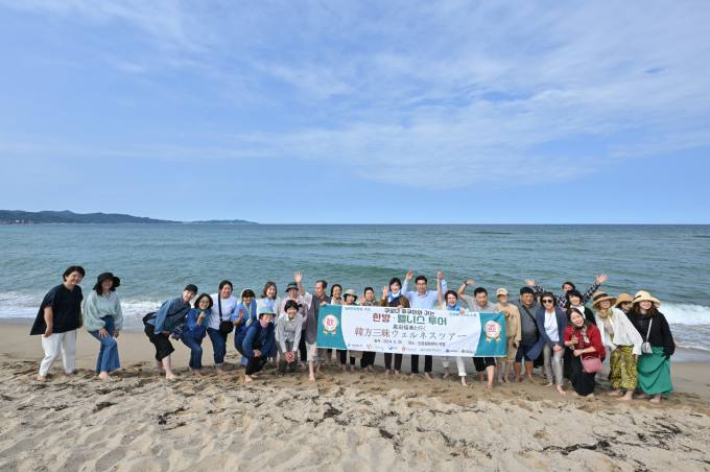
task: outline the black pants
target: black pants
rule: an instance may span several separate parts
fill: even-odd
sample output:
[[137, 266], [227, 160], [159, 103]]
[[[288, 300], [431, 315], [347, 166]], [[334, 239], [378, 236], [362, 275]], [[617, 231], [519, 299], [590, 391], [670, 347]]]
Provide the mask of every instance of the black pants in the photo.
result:
[[[415, 374], [419, 373], [419, 355], [411, 355], [411, 373]], [[428, 373], [432, 372], [433, 368], [433, 357], [429, 355], [425, 355], [424, 358], [425, 363], [424, 372]]]
[[307, 360], [307, 353], [306, 338], [306, 334], [303, 330], [300, 340], [298, 348], [299, 350], [301, 362], [306, 362]]
[[474, 357], [473, 359], [475, 368], [478, 373], [485, 371], [487, 367], [496, 365], [495, 358], [491, 357]]
[[576, 393], [581, 396], [586, 396], [594, 393], [595, 387], [595, 377], [596, 373], [588, 373], [584, 372], [581, 361], [581, 358], [572, 356], [571, 363], [571, 379], [572, 385]]
[[155, 359], [160, 362], [163, 359], [169, 356], [175, 350], [171, 343], [168, 335], [161, 333], [156, 334], [154, 326], [146, 323], [144, 331], [147, 336], [156, 349]]
[[365, 368], [374, 365], [376, 354], [375, 352], [363, 352], [363, 354], [361, 360], [361, 368]]
[[[401, 371], [403, 356], [402, 354], [394, 354], [394, 370]], [[392, 370], [392, 361], [393, 353], [384, 353], [385, 366], [387, 370]]]
[[[242, 343], [236, 343], [236, 347], [239, 353], [243, 356], [247, 358], [247, 363], [245, 373], [246, 375], [250, 375], [263, 369], [267, 362], [267, 353], [262, 353], [263, 355], [259, 357], [249, 357], [245, 355], [244, 349]], [[262, 347], [261, 343], [255, 340], [252, 346], [252, 350], [257, 350], [261, 351]]]
[[337, 350], [337, 353], [339, 361], [341, 365], [345, 365], [347, 361], [347, 351], [345, 350]]

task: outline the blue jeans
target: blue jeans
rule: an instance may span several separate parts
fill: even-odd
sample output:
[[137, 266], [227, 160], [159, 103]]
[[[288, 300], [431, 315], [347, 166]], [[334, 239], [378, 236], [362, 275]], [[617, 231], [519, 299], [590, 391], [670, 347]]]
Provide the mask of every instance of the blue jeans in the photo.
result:
[[213, 346], [214, 356], [214, 362], [216, 367], [220, 367], [224, 363], [224, 359], [226, 354], [226, 349], [227, 339], [228, 335], [220, 333], [218, 329], [208, 328], [207, 332]]
[[99, 331], [88, 331], [92, 336], [99, 340], [101, 344], [96, 365], [96, 373], [98, 374], [102, 372], [110, 372], [119, 368], [120, 364], [117, 346], [117, 342], [113, 335], [115, 331], [113, 315], [100, 318], [106, 323], [104, 327], [108, 333], [108, 336], [101, 338], [99, 335]]
[[191, 352], [190, 356], [189, 367], [193, 369], [202, 369], [202, 356], [203, 350], [201, 345], [204, 335], [199, 337], [188, 333], [184, 333], [181, 337], [181, 341], [188, 347], [190, 348]]

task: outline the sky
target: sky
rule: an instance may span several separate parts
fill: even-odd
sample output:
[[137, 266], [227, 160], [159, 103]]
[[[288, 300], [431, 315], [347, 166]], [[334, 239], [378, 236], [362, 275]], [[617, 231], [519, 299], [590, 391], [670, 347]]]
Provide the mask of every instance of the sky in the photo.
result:
[[300, 1], [0, 0], [0, 189], [0, 209], [122, 213], [179, 220], [238, 219], [272, 223], [710, 223], [710, 1], [583, 2], [579, 1]]

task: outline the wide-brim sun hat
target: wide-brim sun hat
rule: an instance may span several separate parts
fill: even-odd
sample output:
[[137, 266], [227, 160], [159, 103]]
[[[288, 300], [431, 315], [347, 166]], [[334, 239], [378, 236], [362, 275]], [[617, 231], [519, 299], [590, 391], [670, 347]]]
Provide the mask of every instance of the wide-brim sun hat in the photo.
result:
[[607, 293], [602, 291], [598, 291], [594, 293], [593, 298], [593, 308], [597, 308], [599, 304], [603, 301], [611, 301], [611, 306], [615, 306], [614, 305], [616, 301], [616, 298], [607, 294]]
[[496, 297], [503, 295], [508, 296], [509, 294], [507, 289], [505, 288], [498, 288], [496, 291]]
[[618, 308], [621, 304], [626, 303], [633, 303], [633, 298], [630, 294], [626, 293], [620, 293], [617, 297], [616, 302], [614, 306]]
[[348, 296], [353, 296], [357, 301], [358, 297], [358, 296], [355, 290], [353, 289], [347, 289], [343, 294], [343, 299]]
[[97, 276], [97, 280], [96, 287], [99, 287], [104, 281], [108, 280], [112, 280], [113, 284], [112, 288], [116, 288], [120, 286], [120, 278], [115, 276], [110, 272], [107, 272], [100, 274]]
[[298, 285], [296, 282], [292, 282], [288, 284], [286, 288], [286, 292], [293, 289], [294, 290], [299, 290]]
[[639, 290], [635, 295], [633, 301], [634, 304], [637, 304], [643, 301], [649, 301], [653, 303], [657, 308], [661, 306], [661, 302], [656, 298], [652, 296], [649, 292], [644, 290]]

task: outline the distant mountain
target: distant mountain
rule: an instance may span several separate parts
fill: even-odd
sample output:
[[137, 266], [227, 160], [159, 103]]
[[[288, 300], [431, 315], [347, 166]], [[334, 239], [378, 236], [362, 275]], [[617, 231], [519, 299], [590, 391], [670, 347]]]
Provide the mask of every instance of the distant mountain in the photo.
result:
[[99, 213], [79, 214], [69, 211], [47, 211], [33, 212], [4, 210], [0, 210], [0, 224], [6, 225], [11, 224], [48, 224], [52, 223], [65, 224], [88, 223], [94, 224], [121, 223], [166, 224], [254, 224], [258, 224], [244, 220], [217, 220], [190, 222], [183, 222], [132, 216], [133, 215]]

